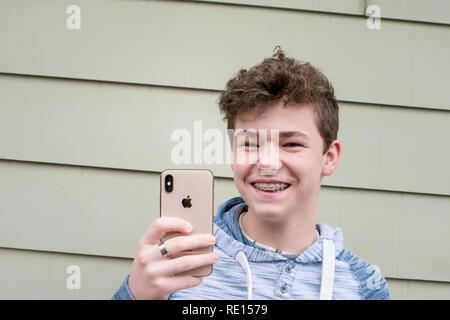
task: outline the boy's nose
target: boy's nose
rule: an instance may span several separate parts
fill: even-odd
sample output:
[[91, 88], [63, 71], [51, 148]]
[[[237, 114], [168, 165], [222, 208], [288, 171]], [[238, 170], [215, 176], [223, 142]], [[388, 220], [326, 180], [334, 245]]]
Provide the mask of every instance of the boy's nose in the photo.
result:
[[272, 146], [267, 146], [259, 149], [259, 152], [257, 166], [260, 171], [261, 175], [273, 175], [277, 173], [281, 166], [281, 162], [279, 157], [279, 153], [278, 146]]

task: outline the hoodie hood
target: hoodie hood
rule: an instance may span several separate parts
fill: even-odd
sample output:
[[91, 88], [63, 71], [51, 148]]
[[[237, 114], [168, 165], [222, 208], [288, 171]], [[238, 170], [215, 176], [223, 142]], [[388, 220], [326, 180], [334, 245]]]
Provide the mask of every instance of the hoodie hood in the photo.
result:
[[[244, 200], [240, 197], [235, 197], [221, 204], [218, 208], [218, 212], [214, 219], [215, 223], [214, 232], [216, 239], [216, 245], [221, 248], [224, 252], [233, 257], [241, 250], [249, 261], [256, 262], [284, 260], [290, 259], [281, 254], [268, 251], [264, 249], [246, 245], [238, 220], [239, 215], [242, 211], [246, 211], [248, 207]], [[323, 247], [324, 239], [332, 240], [334, 244], [334, 257], [338, 256], [343, 249], [343, 238], [342, 231], [339, 227], [334, 229], [324, 223], [318, 222], [316, 226], [320, 236], [315, 242], [296, 257], [294, 260], [300, 263], [317, 263], [323, 261]]]

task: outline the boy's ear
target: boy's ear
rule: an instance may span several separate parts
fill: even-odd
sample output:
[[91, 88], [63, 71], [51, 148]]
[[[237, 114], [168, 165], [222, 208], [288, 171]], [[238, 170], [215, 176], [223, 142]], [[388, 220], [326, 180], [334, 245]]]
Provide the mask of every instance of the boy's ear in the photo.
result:
[[341, 152], [342, 148], [341, 144], [338, 140], [334, 140], [330, 146], [328, 150], [324, 156], [323, 168], [322, 169], [321, 176], [328, 176], [332, 174], [337, 167], [341, 156]]

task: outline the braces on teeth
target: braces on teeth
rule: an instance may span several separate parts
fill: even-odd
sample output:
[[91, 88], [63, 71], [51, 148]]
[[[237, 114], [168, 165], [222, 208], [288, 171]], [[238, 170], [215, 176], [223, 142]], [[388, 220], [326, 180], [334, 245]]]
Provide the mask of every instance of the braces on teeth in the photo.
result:
[[281, 191], [285, 189], [290, 185], [286, 184], [273, 184], [257, 183], [253, 183], [253, 186], [259, 190], [269, 192], [276, 192]]

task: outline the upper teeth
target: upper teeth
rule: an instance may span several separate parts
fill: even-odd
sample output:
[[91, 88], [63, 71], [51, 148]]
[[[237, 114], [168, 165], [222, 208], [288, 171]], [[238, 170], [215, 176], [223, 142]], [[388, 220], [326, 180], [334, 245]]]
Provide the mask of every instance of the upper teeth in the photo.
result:
[[259, 189], [284, 189], [288, 187], [288, 184], [282, 183], [254, 183], [254, 186]]

